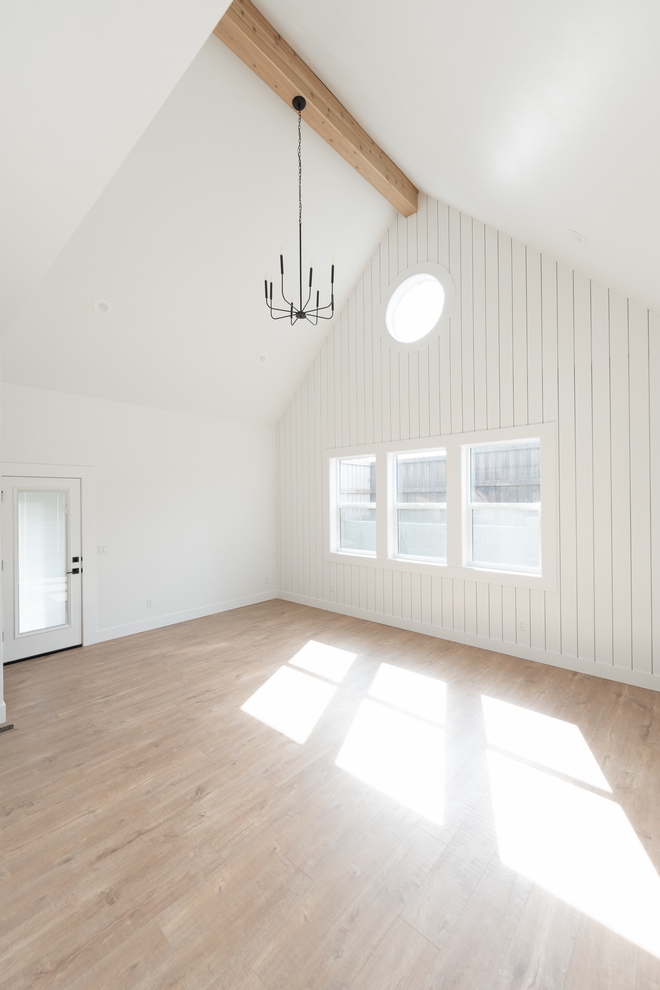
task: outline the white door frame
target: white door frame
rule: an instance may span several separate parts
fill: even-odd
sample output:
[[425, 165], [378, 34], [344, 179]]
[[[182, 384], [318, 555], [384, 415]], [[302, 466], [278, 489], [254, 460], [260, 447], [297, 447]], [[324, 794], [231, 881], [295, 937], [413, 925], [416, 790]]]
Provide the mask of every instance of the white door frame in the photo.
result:
[[2, 476], [54, 478], [80, 478], [81, 487], [82, 573], [82, 644], [86, 646], [97, 642], [96, 554], [96, 483], [94, 467], [88, 465], [44, 464], [13, 462], [1, 462], [0, 469]]

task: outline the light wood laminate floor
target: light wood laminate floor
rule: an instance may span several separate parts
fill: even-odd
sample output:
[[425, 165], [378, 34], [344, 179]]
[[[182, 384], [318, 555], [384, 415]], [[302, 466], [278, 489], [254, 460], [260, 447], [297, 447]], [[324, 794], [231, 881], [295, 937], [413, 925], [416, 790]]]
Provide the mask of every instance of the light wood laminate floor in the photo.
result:
[[[658, 867], [660, 863], [660, 694], [279, 601], [271, 602], [5, 668], [7, 711], [17, 730], [0, 735], [1, 853], [0, 986], [17, 990], [161, 990], [165, 988], [236, 990], [649, 990], [660, 989]], [[288, 663], [310, 639], [357, 655], [343, 678], [325, 665], [338, 685]], [[266, 683], [257, 700], [270, 721], [313, 719], [313, 705], [333, 694], [305, 742], [294, 742], [241, 707]]]

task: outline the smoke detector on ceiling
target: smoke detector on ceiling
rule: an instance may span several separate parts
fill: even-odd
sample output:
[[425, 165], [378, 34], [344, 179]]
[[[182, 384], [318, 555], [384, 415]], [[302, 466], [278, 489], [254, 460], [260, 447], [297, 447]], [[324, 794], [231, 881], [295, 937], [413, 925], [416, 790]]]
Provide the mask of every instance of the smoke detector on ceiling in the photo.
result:
[[110, 302], [105, 299], [99, 298], [94, 301], [92, 307], [95, 313], [99, 315], [106, 315], [110, 311], [111, 307]]
[[267, 355], [265, 354], [259, 354], [257, 358], [257, 363], [261, 365], [265, 364], [267, 361]]

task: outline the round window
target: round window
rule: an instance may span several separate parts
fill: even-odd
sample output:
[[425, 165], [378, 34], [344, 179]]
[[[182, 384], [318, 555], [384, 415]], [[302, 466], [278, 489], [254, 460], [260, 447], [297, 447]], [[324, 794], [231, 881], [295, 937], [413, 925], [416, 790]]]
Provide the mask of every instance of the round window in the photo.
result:
[[385, 315], [387, 329], [393, 338], [402, 343], [412, 343], [426, 336], [435, 326], [442, 316], [445, 300], [445, 292], [439, 280], [429, 273], [422, 272], [406, 279], [395, 291], [389, 301]]
[[394, 278], [383, 294], [379, 310], [378, 324], [381, 337], [390, 348], [403, 352], [418, 350], [428, 345], [447, 325], [452, 311], [455, 293], [452, 276], [442, 265], [431, 262], [423, 262], [405, 269]]

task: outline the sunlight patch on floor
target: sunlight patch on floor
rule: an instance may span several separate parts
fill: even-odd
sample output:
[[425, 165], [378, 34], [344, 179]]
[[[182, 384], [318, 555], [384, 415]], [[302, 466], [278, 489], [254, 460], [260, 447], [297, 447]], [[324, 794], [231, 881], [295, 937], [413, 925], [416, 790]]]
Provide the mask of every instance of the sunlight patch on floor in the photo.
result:
[[305, 743], [336, 691], [336, 686], [320, 679], [284, 665], [264, 683], [242, 706], [241, 710], [300, 744]]
[[[568, 732], [566, 723], [530, 711], [483, 698], [489, 744], [511, 751], [511, 755], [489, 750], [488, 757], [491, 790], [501, 861], [583, 913], [645, 950], [660, 957], [660, 877], [622, 808], [613, 799], [556, 776], [556, 771], [591, 782], [602, 779], [600, 768], [597, 775], [584, 750], [586, 743], [579, 732]], [[543, 770], [524, 762], [520, 758], [548, 766]], [[611, 791], [606, 781], [602, 790]]]
[[385, 663], [381, 663], [375, 678], [368, 693], [370, 697], [395, 706], [410, 713], [441, 725], [445, 725], [446, 709], [446, 686], [444, 682], [409, 670]]
[[323, 677], [336, 683], [341, 683], [357, 655], [348, 651], [312, 640], [311, 640], [288, 662], [292, 665]]
[[611, 789], [602, 771], [577, 725], [482, 695], [483, 710], [488, 744], [551, 770], [556, 771], [611, 793]]
[[381, 664], [367, 698], [361, 704], [337, 758], [337, 765], [384, 794], [437, 824], [442, 822], [444, 815], [445, 715], [445, 684], [431, 678], [387, 664]]

